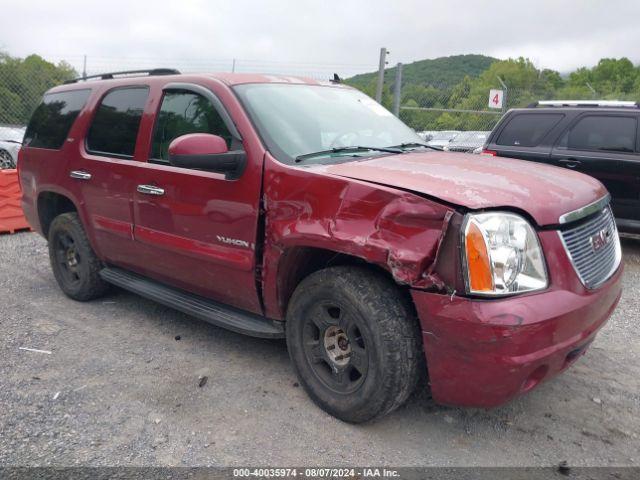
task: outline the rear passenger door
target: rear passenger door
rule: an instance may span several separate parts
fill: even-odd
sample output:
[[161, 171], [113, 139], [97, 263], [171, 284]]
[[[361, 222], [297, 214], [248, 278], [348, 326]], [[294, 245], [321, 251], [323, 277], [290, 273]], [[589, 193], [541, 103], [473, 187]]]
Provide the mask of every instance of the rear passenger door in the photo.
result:
[[172, 166], [168, 160], [168, 146], [174, 138], [191, 133], [210, 133], [223, 137], [230, 151], [246, 149], [229, 114], [215, 93], [205, 86], [190, 84], [170, 84], [153, 94], [159, 100], [151, 117], [155, 119], [149, 130], [149, 152], [147, 162], [139, 165], [136, 176], [136, 186], [153, 187], [155, 194], [139, 191], [134, 193], [135, 238], [138, 245], [137, 271], [164, 283], [257, 313], [261, 313], [256, 284], [256, 243], [261, 186], [263, 154], [247, 148], [247, 166], [239, 179], [231, 180], [219, 173]]
[[23, 194], [23, 209], [31, 225], [39, 224], [37, 213], [38, 209], [38, 197], [31, 187], [38, 185], [46, 190], [53, 189], [57, 192], [71, 198], [78, 207], [82, 203], [77, 191], [73, 191], [73, 182], [69, 181], [69, 163], [77, 154], [77, 144], [74, 140], [82, 129], [82, 120], [75, 120], [80, 116], [91, 94], [91, 89], [76, 89], [72, 90], [45, 94], [42, 102], [33, 113], [24, 137], [21, 160], [19, 166]]
[[140, 163], [136, 159], [136, 145], [141, 119], [149, 94], [149, 87], [142, 85], [114, 87], [101, 93], [96, 102], [90, 109], [93, 113], [85, 137], [85, 143], [79, 146], [80, 154], [71, 160], [67, 172], [84, 203], [85, 217], [94, 235], [97, 250], [102, 257], [111, 263], [127, 267], [131, 266], [136, 253], [133, 238], [133, 213], [132, 204], [135, 187], [135, 166]]
[[593, 176], [603, 183], [612, 196], [612, 205], [615, 217], [623, 219], [640, 219], [638, 211], [640, 204], [638, 185], [637, 168], [638, 155], [637, 150], [638, 121], [636, 116], [631, 114], [603, 113], [586, 113], [579, 116], [560, 137], [552, 152], [552, 160], [555, 164]]

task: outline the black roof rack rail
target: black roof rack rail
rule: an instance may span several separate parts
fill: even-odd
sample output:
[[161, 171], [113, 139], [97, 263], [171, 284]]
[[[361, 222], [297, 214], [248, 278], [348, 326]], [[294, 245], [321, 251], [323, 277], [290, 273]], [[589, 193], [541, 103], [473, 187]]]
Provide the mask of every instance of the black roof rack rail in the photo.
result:
[[589, 107], [612, 108], [640, 108], [640, 102], [635, 101], [604, 100], [547, 100], [545, 101], [536, 101], [527, 105], [527, 108], [546, 107]]
[[85, 80], [98, 78], [103, 80], [114, 79], [115, 76], [145, 74], [149, 76], [174, 75], [182, 73], [176, 69], [168, 68], [156, 68], [154, 69], [137, 70], [123, 71], [111, 72], [81, 77], [65, 81], [64, 84], [70, 84]]

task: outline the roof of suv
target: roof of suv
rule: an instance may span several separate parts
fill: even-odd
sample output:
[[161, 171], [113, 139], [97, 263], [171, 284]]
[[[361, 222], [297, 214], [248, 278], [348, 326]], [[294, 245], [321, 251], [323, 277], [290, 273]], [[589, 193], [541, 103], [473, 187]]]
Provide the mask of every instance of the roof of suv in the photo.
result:
[[529, 110], [533, 109], [538, 110], [567, 110], [567, 109], [584, 111], [592, 109], [597, 110], [620, 110], [627, 111], [640, 109], [640, 102], [630, 101], [606, 100], [553, 100], [549, 101], [538, 101], [528, 105], [525, 109]]
[[537, 108], [523, 107], [509, 109], [507, 113], [502, 117], [505, 119], [516, 113], [527, 113], [532, 114], [541, 113], [566, 113], [577, 114], [590, 112], [595, 113], [599, 112], [604, 113], [625, 113], [631, 115], [635, 115], [640, 114], [640, 108], [636, 109], [627, 107], [570, 107], [538, 107]]
[[191, 73], [183, 74], [173, 69], [154, 69], [123, 72], [106, 73], [98, 75], [74, 79], [54, 88], [50, 91], [59, 91], [105, 85], [116, 86], [134, 83], [166, 82], [167, 80], [180, 81], [217, 80], [229, 86], [252, 83], [269, 83], [292, 84], [323, 85], [349, 87], [336, 81], [320, 80], [299, 76], [252, 73], [229, 73], [225, 72], [209, 73]]

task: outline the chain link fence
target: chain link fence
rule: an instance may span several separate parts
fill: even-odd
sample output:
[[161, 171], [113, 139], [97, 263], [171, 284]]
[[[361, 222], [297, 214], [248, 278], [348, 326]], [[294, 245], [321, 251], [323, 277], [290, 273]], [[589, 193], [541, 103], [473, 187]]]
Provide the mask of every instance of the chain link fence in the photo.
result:
[[462, 131], [491, 131], [496, 124], [507, 110], [513, 108], [524, 107], [538, 100], [552, 99], [548, 92], [535, 92], [519, 89], [513, 89], [500, 85], [490, 88], [483, 88], [465, 89], [460, 85], [453, 87], [442, 87], [407, 85], [402, 90], [399, 115], [402, 120], [417, 131], [457, 130]]
[[39, 57], [33, 56], [21, 60], [0, 53], [0, 126], [25, 126], [45, 91], [70, 79], [109, 72], [163, 68], [174, 68], [183, 73], [214, 72], [256, 73], [275, 74], [307, 77], [325, 81], [333, 78], [334, 73], [338, 73], [342, 78], [375, 70], [375, 65], [318, 64], [310, 63], [290, 63], [237, 59], [190, 60], [165, 58], [160, 59], [140, 58], [87, 57], [81, 56], [47, 57], [46, 61]]
[[[356, 65], [342, 64], [290, 63], [236, 59], [191, 60], [164, 58], [160, 59], [70, 56], [48, 57], [46, 62], [39, 57], [19, 59], [0, 54], [0, 125], [25, 125], [46, 90], [71, 78], [117, 71], [162, 68], [174, 68], [184, 73], [211, 72], [263, 73], [309, 77], [319, 80], [330, 80], [336, 72], [344, 79], [357, 74], [375, 71], [377, 66], [369, 64]], [[491, 130], [503, 113], [509, 108], [524, 106], [536, 100], [549, 98], [548, 92], [532, 92], [505, 87], [497, 83], [492, 87], [504, 92], [502, 108], [489, 108], [489, 88], [481, 90], [462, 83], [454, 86], [402, 85], [399, 117], [417, 131], [430, 130]], [[382, 102], [391, 109], [391, 99]]]
[[23, 58], [12, 57], [0, 51], [0, 169], [15, 168], [18, 153], [28, 121], [47, 90], [70, 79], [112, 72], [161, 68], [173, 68], [183, 73], [216, 72], [259, 73], [309, 77], [317, 80], [328, 81], [337, 73], [343, 78], [376, 70], [376, 65], [319, 64], [315, 63], [287, 63], [261, 60], [229, 59], [215, 59], [129, 58], [73, 56], [47, 56], [46, 60], [36, 55]]
[[[211, 72], [263, 73], [310, 77], [319, 80], [330, 80], [336, 72], [344, 79], [361, 73], [374, 72], [378, 66], [369, 64], [356, 65], [305, 63], [288, 63], [227, 58], [194, 60], [163, 58], [127, 58], [72, 56], [48, 57], [46, 61], [35, 55], [20, 60], [0, 53], [0, 130], [0, 142], [20, 140], [20, 129], [24, 127], [45, 91], [72, 78], [108, 72], [160, 68], [174, 68], [184, 73]], [[427, 140], [441, 132], [475, 132], [490, 132], [508, 108], [523, 107], [537, 100], [553, 99], [553, 92], [511, 88], [498, 78], [493, 85], [480, 85], [468, 78], [455, 85], [428, 85], [402, 84], [402, 89], [394, 89], [392, 85], [385, 85], [386, 96], [381, 101], [388, 108], [396, 107], [398, 116]], [[9, 151], [6, 143], [0, 143], [0, 150]], [[475, 143], [482, 144], [482, 137], [478, 136]], [[393, 98], [393, 90], [400, 98]]]
[[555, 99], [555, 93], [550, 91], [538, 91], [534, 89], [511, 88], [503, 82], [496, 81], [495, 85], [479, 86], [473, 82], [463, 81], [455, 86], [436, 86], [404, 85], [401, 90], [398, 114], [403, 121], [417, 132], [430, 144], [447, 150], [479, 153], [492, 130], [508, 109], [525, 107], [537, 101]]

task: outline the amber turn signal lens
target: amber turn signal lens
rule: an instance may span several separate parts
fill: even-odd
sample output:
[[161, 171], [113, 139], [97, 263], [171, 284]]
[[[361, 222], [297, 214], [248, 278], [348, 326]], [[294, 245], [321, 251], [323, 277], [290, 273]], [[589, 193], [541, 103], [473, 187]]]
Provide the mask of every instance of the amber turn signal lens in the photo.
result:
[[471, 290], [476, 292], [489, 291], [493, 291], [493, 281], [488, 251], [485, 242], [484, 237], [478, 226], [474, 223], [470, 222], [467, 229], [465, 245], [468, 269], [469, 286]]

